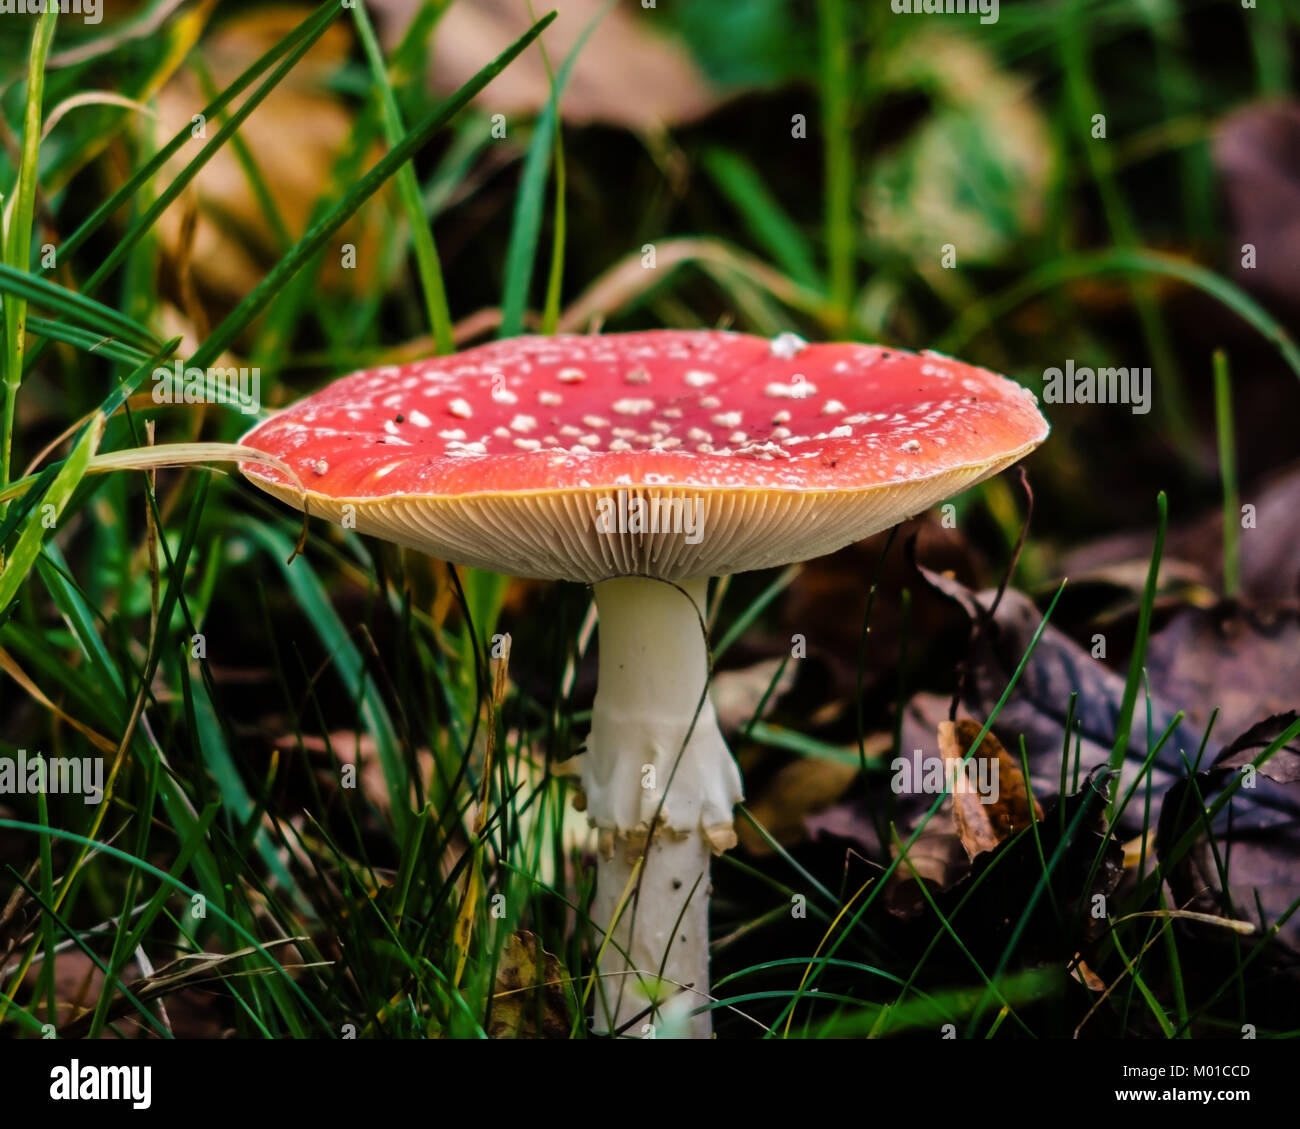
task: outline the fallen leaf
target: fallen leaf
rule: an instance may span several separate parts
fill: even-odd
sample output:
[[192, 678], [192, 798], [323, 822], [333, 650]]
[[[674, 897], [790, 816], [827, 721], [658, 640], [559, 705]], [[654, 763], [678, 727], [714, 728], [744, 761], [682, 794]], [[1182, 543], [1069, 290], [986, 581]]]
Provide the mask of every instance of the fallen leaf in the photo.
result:
[[[1043, 818], [1038, 822], [1036, 833], [1007, 840], [973, 860], [968, 874], [937, 897], [945, 913], [953, 914], [962, 902], [963, 935], [978, 958], [995, 962], [1011, 940], [1018, 933], [1017, 958], [1023, 961], [1050, 961], [1065, 966], [1081, 952], [1087, 954], [1109, 924], [1092, 916], [1091, 908], [1097, 895], [1108, 897], [1117, 887], [1123, 872], [1123, 847], [1107, 827], [1105, 812], [1109, 797], [1105, 769], [1088, 775], [1077, 793], [1044, 805]], [[1043, 858], [1056, 858], [1046, 896], [1038, 896], [1044, 873]]]
[[710, 683], [710, 695], [718, 720], [719, 728], [725, 733], [736, 733], [742, 731], [756, 715], [766, 695], [762, 716], [767, 716], [779, 700], [794, 684], [797, 667], [795, 662], [785, 662], [783, 671], [780, 657], [756, 663], [743, 669], [715, 672]]
[[563, 984], [568, 976], [556, 957], [542, 948], [535, 934], [521, 929], [508, 937], [499, 955], [488, 1033], [491, 1038], [539, 1038], [568, 1039], [571, 1026]]
[[[1219, 173], [1235, 229], [1224, 240], [1233, 250], [1227, 257], [1237, 281], [1247, 288], [1260, 291], [1292, 308], [1300, 307], [1300, 291], [1294, 266], [1300, 259], [1300, 105], [1290, 101], [1248, 104], [1224, 117], [1214, 129], [1213, 160]], [[1242, 264], [1241, 245], [1252, 244], [1258, 255], [1249, 268]]]
[[[1049, 623], [1044, 629], [1015, 686], [995, 718], [999, 732], [1012, 739], [1024, 738], [1034, 795], [1044, 798], [1060, 795], [1061, 763], [1067, 744], [1064, 725], [1072, 693], [1077, 693], [1074, 734], [1069, 741], [1067, 782], [1084, 775], [1109, 765], [1126, 681]], [[960, 707], [971, 716], [990, 717], [1020, 664], [1044, 615], [1025, 594], [1009, 589], [1003, 595], [994, 617], [987, 615], [997, 593], [988, 590], [977, 594], [955, 581], [922, 568], [924, 579], [963, 607], [978, 629], [962, 667], [966, 673]], [[1149, 773], [1154, 797], [1160, 797], [1183, 773], [1183, 755], [1194, 756], [1201, 736], [1190, 724], [1182, 723], [1157, 754]], [[1122, 794], [1137, 780], [1147, 753], [1146, 703], [1140, 703], [1141, 717], [1131, 730], [1119, 787]], [[1165, 698], [1156, 684], [1149, 706], [1151, 731], [1159, 735], [1175, 718], [1179, 705]], [[934, 728], [918, 729], [914, 718], [904, 717], [904, 748], [932, 749]], [[1116, 831], [1126, 839], [1141, 833], [1142, 805], [1129, 804]]]
[[[239, 136], [254, 159], [291, 239], [301, 236], [319, 199], [331, 191], [335, 165], [347, 148], [354, 124], [351, 112], [327, 88], [332, 75], [346, 62], [351, 41], [344, 23], [332, 25], [240, 127]], [[206, 293], [226, 299], [243, 298], [284, 251], [231, 142], [220, 147], [185, 192], [197, 198], [198, 221], [186, 256], [197, 282]], [[199, 49], [217, 90], [223, 89], [247, 66], [311, 13], [310, 7], [274, 6], [238, 14], [203, 39]], [[357, 246], [356, 269], [343, 269], [338, 255], [322, 259], [321, 284], [358, 291], [374, 286], [378, 276], [376, 209], [365, 208], [339, 231], [338, 242]], [[189, 125], [210, 100], [192, 69], [181, 69], [158, 95], [158, 122], [149, 124], [158, 145]], [[160, 215], [156, 229], [170, 259], [176, 262], [182, 252], [185, 194]], [[204, 135], [183, 148], [165, 167], [167, 176], [175, 176], [219, 130], [225, 118], [202, 123]], [[242, 105], [244, 94], [226, 113]]]
[[[747, 804], [750, 814], [781, 845], [790, 846], [803, 840], [807, 835], [806, 818], [825, 809], [841, 798], [858, 776], [858, 769], [854, 766], [816, 757], [800, 757], [782, 766], [761, 788], [761, 792]], [[744, 850], [755, 856], [771, 855], [774, 851], [749, 822], [740, 819], [735, 827]], [[879, 755], [890, 743], [889, 736], [881, 735], [868, 748], [869, 755]]]
[[[710, 112], [721, 100], [688, 54], [677, 42], [657, 32], [652, 18], [619, 5], [607, 11], [579, 54], [565, 89], [560, 109], [563, 119], [573, 124], [604, 123], [638, 131], [652, 131], [692, 121]], [[468, 81], [484, 60], [496, 56], [530, 27], [533, 21], [527, 5], [516, 0], [479, 0], [449, 6], [431, 37], [430, 79], [439, 94], [450, 94]], [[510, 115], [535, 115], [550, 101], [551, 85], [540, 50], [530, 47], [473, 100], [483, 109]], [[535, 13], [556, 9], [558, 18], [541, 36], [553, 68], [559, 68], [591, 19], [607, 6], [604, 0], [552, 0]], [[373, 6], [385, 40], [390, 46], [399, 42], [421, 6], [416, 0], [375, 0]]]
[[1253, 609], [1226, 602], [1210, 609], [1190, 608], [1178, 613], [1150, 641], [1146, 663], [1152, 683], [1166, 701], [1187, 711], [1187, 727], [1203, 733], [1217, 708], [1212, 752], [1268, 716], [1300, 708], [1300, 610], [1295, 608]]
[[[1027, 791], [1020, 764], [1007, 753], [991, 730], [986, 733], [977, 750], [967, 758], [967, 754], [982, 727], [970, 718], [963, 718], [955, 722], [943, 721], [938, 728], [939, 750], [946, 766], [952, 766], [954, 785], [951, 799], [956, 829], [969, 858], [992, 849], [1042, 816], [1041, 805]], [[978, 791], [958, 786], [970, 780], [983, 782], [987, 779], [993, 782], [992, 798], [989, 802]]]

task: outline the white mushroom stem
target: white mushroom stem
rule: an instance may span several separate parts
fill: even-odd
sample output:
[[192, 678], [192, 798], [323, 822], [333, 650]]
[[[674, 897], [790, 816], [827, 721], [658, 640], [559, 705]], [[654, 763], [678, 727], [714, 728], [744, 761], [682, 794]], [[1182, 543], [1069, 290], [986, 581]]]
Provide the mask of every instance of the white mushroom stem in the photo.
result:
[[[724, 741], [707, 694], [708, 658], [702, 623], [707, 592], [706, 578], [674, 584], [631, 576], [595, 585], [599, 630], [599, 672], [590, 736], [581, 771], [589, 820], [600, 829], [596, 893], [591, 912], [599, 944], [610, 933], [601, 962], [594, 1023], [596, 1032], [615, 1032], [655, 1005], [624, 1033], [640, 1037], [669, 1026], [664, 1017], [679, 1017], [708, 1002], [708, 915], [710, 855], [734, 846], [733, 806], [743, 798], [739, 771]], [[708, 1038], [711, 1031], [711, 1013], [705, 1012], [689, 1020], [690, 1036]], [[688, 985], [683, 998], [665, 1009], [663, 1003]], [[626, 894], [626, 904], [612, 932], [609, 926]], [[645, 857], [636, 881], [635, 863]]]

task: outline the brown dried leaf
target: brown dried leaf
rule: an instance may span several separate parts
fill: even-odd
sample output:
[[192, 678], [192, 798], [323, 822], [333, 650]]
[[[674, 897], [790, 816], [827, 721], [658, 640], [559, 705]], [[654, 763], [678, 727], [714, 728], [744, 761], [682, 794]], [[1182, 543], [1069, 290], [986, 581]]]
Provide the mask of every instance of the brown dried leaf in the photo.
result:
[[1107, 986], [1104, 981], [1091, 969], [1081, 957], [1070, 968], [1071, 976], [1078, 982], [1082, 984], [1095, 993], [1104, 992]]
[[777, 675], [783, 659], [773, 658], [756, 663], [742, 669], [715, 672], [710, 684], [710, 697], [716, 713], [720, 729], [725, 733], [741, 732], [749, 723], [767, 694], [764, 715], [771, 711], [781, 696], [789, 691], [795, 683], [796, 663], [786, 662], [778, 680]]
[[[720, 100], [688, 53], [675, 42], [655, 33], [653, 15], [633, 15], [629, 6], [619, 5], [605, 13], [576, 60], [561, 102], [561, 117], [574, 124], [601, 122], [637, 131], [651, 131], [692, 121], [710, 112]], [[451, 93], [468, 81], [483, 60], [496, 56], [532, 25], [528, 6], [518, 0], [477, 0], [448, 7], [431, 39], [431, 78], [438, 93]], [[525, 51], [474, 100], [476, 104], [494, 113], [534, 115], [541, 110], [550, 98], [550, 81], [539, 49]], [[606, 5], [604, 0], [555, 0], [535, 9], [538, 15], [554, 7], [559, 16], [541, 37], [554, 68], [567, 57], [586, 25]], [[417, 0], [377, 0], [374, 7], [386, 41], [391, 45], [401, 39], [420, 6]]]
[[951, 798], [957, 832], [969, 857], [994, 849], [998, 844], [1042, 817], [1042, 810], [1036, 799], [1031, 799], [1019, 764], [1007, 753], [990, 729], [977, 749], [963, 767], [962, 762], [982, 727], [972, 719], [964, 718], [955, 722], [942, 722], [938, 728], [939, 749], [945, 765], [957, 765], [955, 781], [960, 785], [966, 779], [991, 779], [994, 784], [991, 802], [986, 803], [978, 792], [965, 787], [955, 787]]
[[[344, 24], [332, 25], [241, 126], [239, 134], [257, 166], [292, 239], [301, 235], [319, 198], [329, 190], [334, 167], [348, 145], [353, 125], [351, 112], [326, 89], [331, 74], [346, 60], [350, 41]], [[198, 216], [191, 247], [184, 250], [196, 282], [207, 292], [227, 298], [242, 298], [283, 251], [231, 143], [216, 152], [182, 196], [160, 216], [156, 230], [174, 263], [182, 252], [186, 208], [197, 202]], [[256, 10], [228, 19], [199, 47], [217, 90], [225, 88], [244, 68], [310, 14], [311, 8], [285, 5]], [[341, 230], [338, 243], [351, 242], [357, 246], [356, 269], [343, 270], [337, 256], [323, 259], [322, 283], [360, 289], [375, 281], [375, 210], [365, 209]], [[184, 68], [159, 92], [156, 130], [159, 143], [188, 125], [209, 101], [193, 71]], [[218, 130], [225, 119], [204, 123], [205, 137], [185, 147], [166, 167], [174, 176]]]
[[[807, 835], [805, 818], [828, 807], [840, 799], [856, 778], [859, 769], [851, 765], [816, 757], [800, 757], [783, 766], [767, 783], [760, 794], [749, 805], [750, 813], [778, 843], [788, 846], [802, 841]], [[745, 850], [754, 855], [770, 855], [773, 849], [747, 820], [737, 823], [738, 836]], [[888, 735], [879, 735], [867, 740], [867, 755], [877, 755], [891, 743]]]

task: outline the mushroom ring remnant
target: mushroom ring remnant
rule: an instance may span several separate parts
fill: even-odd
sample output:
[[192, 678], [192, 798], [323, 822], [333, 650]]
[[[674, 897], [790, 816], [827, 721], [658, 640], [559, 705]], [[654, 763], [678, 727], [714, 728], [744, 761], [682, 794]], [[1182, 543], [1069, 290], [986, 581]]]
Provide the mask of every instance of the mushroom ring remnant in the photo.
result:
[[[707, 698], [708, 654], [702, 626], [708, 578], [815, 558], [880, 531], [996, 473], [1032, 451], [1049, 432], [1030, 391], [1002, 377], [942, 356], [849, 343], [808, 345], [790, 333], [767, 339], [727, 332], [666, 330], [612, 335], [514, 338], [404, 366], [382, 367], [345, 377], [254, 428], [242, 442], [280, 458], [301, 477], [305, 492], [273, 468], [248, 462], [240, 468], [252, 482], [297, 508], [446, 560], [518, 576], [592, 583], [599, 617], [598, 690], [581, 775], [589, 819], [601, 831], [593, 922], [611, 936], [603, 960], [597, 1029], [612, 1032], [687, 985], [692, 1006], [707, 1002], [708, 855], [733, 845], [732, 808], [742, 797], [740, 779]], [[636, 867], [636, 895], [615, 925], [614, 915]], [[708, 1011], [689, 1020], [693, 1034], [708, 1035]]]

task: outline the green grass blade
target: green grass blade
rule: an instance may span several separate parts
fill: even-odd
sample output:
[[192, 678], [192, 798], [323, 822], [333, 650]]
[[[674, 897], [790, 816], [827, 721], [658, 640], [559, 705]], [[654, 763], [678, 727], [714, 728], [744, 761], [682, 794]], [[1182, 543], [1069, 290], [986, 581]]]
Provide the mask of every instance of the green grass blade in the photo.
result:
[[92, 291], [116, 270], [131, 249], [152, 229], [158, 218], [216, 153], [232, 138], [244, 121], [280, 83], [323, 33], [340, 8], [322, 12], [312, 20], [310, 29], [277, 66], [270, 76], [253, 91], [229, 117], [216, 134], [175, 177], [133, 224], [82, 287], [87, 291]]
[[732, 206], [738, 212], [754, 240], [792, 279], [813, 290], [822, 290], [825, 284], [814, 262], [809, 243], [769, 191], [756, 169], [739, 153], [714, 147], [703, 154], [701, 163]]
[[43, 318], [29, 317], [26, 327], [30, 333], [54, 341], [69, 345], [84, 352], [133, 366], [137, 366], [149, 360], [149, 354], [117, 339], [64, 323]]
[[157, 349], [159, 342], [147, 328], [116, 310], [77, 293], [4, 264], [0, 266], [0, 292], [5, 293], [7, 302], [11, 297], [76, 316], [82, 324], [112, 338], [120, 338], [137, 345], [142, 345], [151, 350]]
[[349, 632], [336, 613], [319, 578], [306, 560], [298, 559], [291, 565], [284, 563], [292, 556], [294, 546], [284, 535], [257, 522], [245, 521], [241, 525], [249, 537], [276, 560], [299, 605], [310, 620], [344, 683], [357, 696], [361, 717], [374, 739], [387, 786], [392, 817], [400, 835], [404, 835], [410, 817], [409, 780], [398, 737], [387, 708], [367, 672], [366, 665]]
[[548, 102], [536, 125], [526, 158], [518, 190], [509, 246], [507, 251], [500, 337], [510, 337], [521, 334], [539, 239], [545, 186], [553, 153], [559, 114], [559, 102], [576, 59], [594, 29], [613, 4], [608, 2], [588, 22], [555, 76]]
[[1113, 249], [1103, 251], [1064, 256], [1034, 271], [1001, 293], [969, 307], [933, 347], [942, 352], [960, 352], [976, 333], [992, 324], [1033, 296], [1077, 279], [1108, 273], [1149, 273], [1177, 279], [1212, 296], [1254, 328], [1278, 350], [1294, 373], [1300, 378], [1300, 349], [1288, 331], [1254, 299], [1237, 285], [1206, 268], [1169, 255], [1143, 249]]
[[368, 198], [374, 194], [434, 133], [448, 122], [540, 34], [555, 17], [552, 12], [536, 24], [448, 99], [423, 119], [358, 181], [339, 203], [309, 229], [294, 247], [216, 328], [190, 360], [197, 367], [207, 367], [222, 353], [280, 290]]
[[[425, 220], [420, 189], [413, 165], [407, 161], [397, 172], [395, 178], [399, 200], [406, 214], [418, 271], [425, 298], [425, 306], [437, 353], [448, 354], [455, 350], [451, 319], [443, 275], [431, 228]], [[370, 67], [381, 109], [384, 135], [390, 148], [400, 143], [405, 129], [382, 53], [364, 4], [358, 4], [353, 10], [357, 30]]]
[[83, 432], [81, 437], [44, 495], [42, 505], [29, 515], [23, 526], [13, 551], [0, 574], [0, 610], [6, 608], [16, 596], [20, 585], [35, 563], [48, 529], [53, 528], [87, 469], [90, 459], [102, 438], [106, 420], [102, 414], [97, 414]]
[[[190, 898], [202, 896], [202, 892], [187, 885], [174, 876], [145, 861], [109, 844], [96, 841], [80, 834], [62, 829], [5, 818], [0, 820], [0, 828], [50, 836], [94, 850], [99, 854], [116, 858], [141, 871], [154, 877]], [[320, 1025], [323, 1032], [333, 1036], [335, 1030], [306, 995], [303, 990], [263, 945], [242, 925], [227, 913], [209, 895], [207, 909], [259, 953], [284, 980], [290, 991], [299, 996], [304, 1007]], [[193, 835], [192, 829], [187, 828], [187, 838]]]
[[1239, 588], [1239, 533], [1241, 525], [1240, 503], [1238, 486], [1231, 382], [1226, 354], [1218, 349], [1213, 356], [1216, 420], [1216, 427], [1223, 498], [1222, 506], [1224, 595], [1235, 599]]
[[[1140, 609], [1138, 625], [1116, 729], [1116, 735], [1110, 758], [1110, 767], [1118, 772], [1122, 768], [1127, 754], [1132, 721], [1142, 677], [1150, 629], [1152, 611], [1155, 601], [1167, 522], [1167, 498], [1162, 490], [1157, 497], [1158, 521], [1154, 547]], [[1113, 826], [1116, 810], [1120, 800], [1119, 789], [1115, 788], [1109, 806], [1108, 817]]]
[[[146, 183], [186, 144], [192, 140], [192, 126], [188, 123], [121, 186], [105, 200], [62, 242], [61, 254], [65, 261], [127, 201], [133, 199]], [[265, 71], [318, 25], [325, 26], [337, 16], [340, 6], [333, 0], [326, 0], [305, 20], [243, 71], [220, 95], [200, 111], [208, 121], [216, 116]]]
[[[30, 256], [41, 136], [42, 106], [46, 61], [53, 38], [58, 9], [50, 6], [40, 17], [33, 33], [28, 70], [27, 95], [23, 122], [22, 145], [16, 192], [5, 217], [4, 265], [16, 273], [25, 272]], [[3, 415], [0, 425], [0, 488], [8, 484], [17, 393], [21, 383], [26, 335], [27, 302], [20, 292], [6, 291], [3, 303], [4, 327], [3, 382], [4, 386]], [[4, 511], [4, 503], [0, 501], [0, 517]]]
[[821, 129], [825, 185], [825, 238], [829, 263], [829, 286], [832, 303], [840, 319], [848, 321], [854, 294], [855, 237], [852, 211], [853, 173], [850, 110], [849, 44], [845, 0], [818, 0], [818, 19], [820, 50], [820, 95], [822, 115]]

